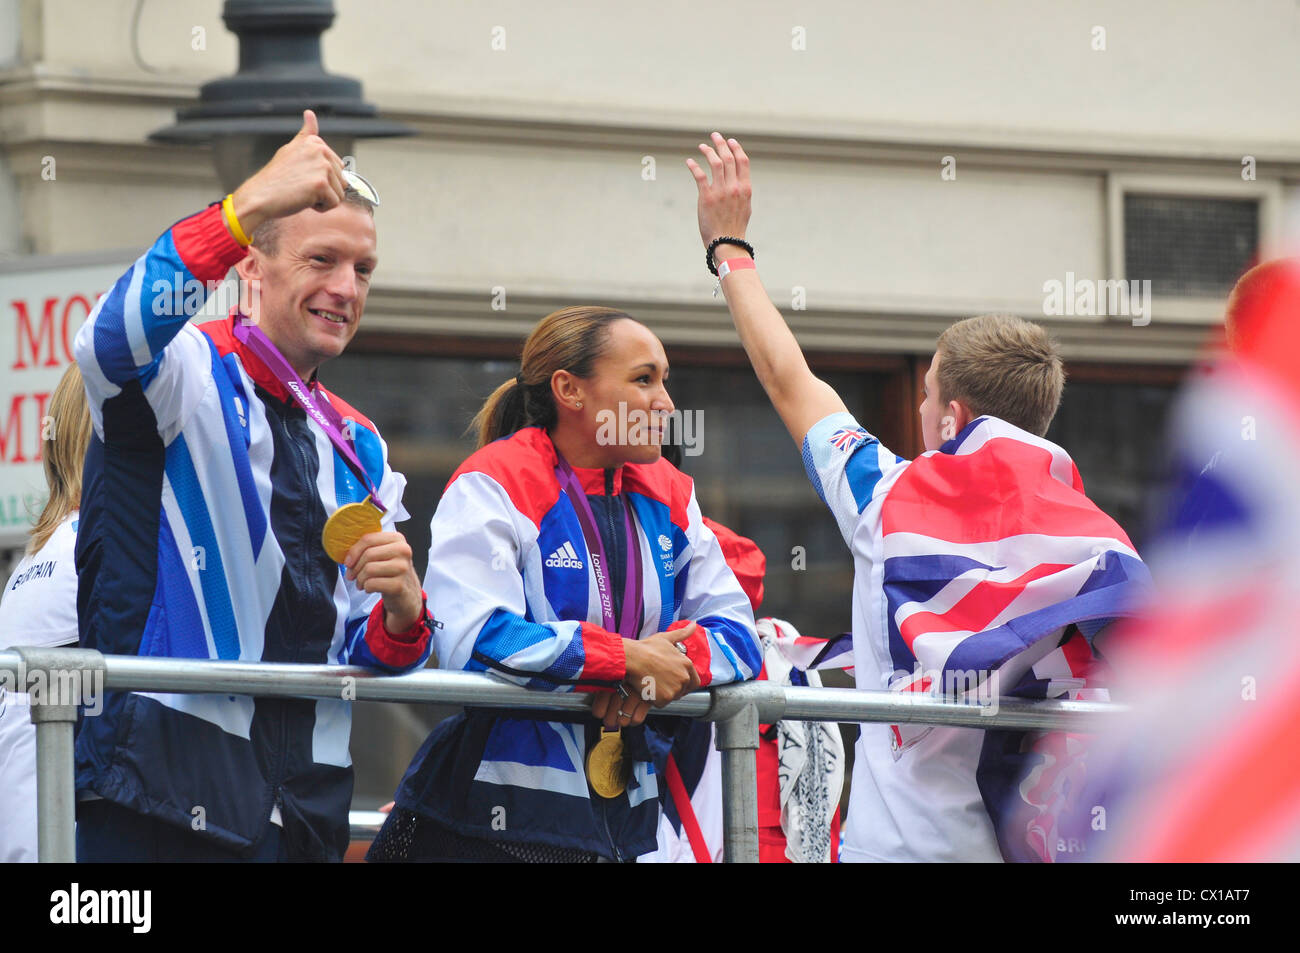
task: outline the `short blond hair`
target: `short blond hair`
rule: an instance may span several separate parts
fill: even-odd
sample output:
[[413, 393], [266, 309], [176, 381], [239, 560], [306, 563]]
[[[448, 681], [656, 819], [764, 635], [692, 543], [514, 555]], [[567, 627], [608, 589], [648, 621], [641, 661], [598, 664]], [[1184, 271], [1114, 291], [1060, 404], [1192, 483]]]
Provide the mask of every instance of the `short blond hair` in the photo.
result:
[[966, 405], [975, 416], [992, 415], [1039, 436], [1044, 436], [1059, 406], [1065, 382], [1063, 365], [1057, 345], [1041, 326], [1009, 314], [992, 314], [973, 317], [954, 323], [940, 335], [935, 349], [941, 356], [937, 374], [941, 402], [958, 401]]

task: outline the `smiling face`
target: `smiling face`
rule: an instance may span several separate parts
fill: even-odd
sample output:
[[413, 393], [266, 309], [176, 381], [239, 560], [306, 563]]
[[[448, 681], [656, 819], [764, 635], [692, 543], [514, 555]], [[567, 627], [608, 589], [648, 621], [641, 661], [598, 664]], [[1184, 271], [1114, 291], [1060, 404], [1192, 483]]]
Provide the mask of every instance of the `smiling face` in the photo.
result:
[[363, 208], [346, 203], [322, 213], [308, 208], [279, 222], [275, 254], [267, 254], [254, 247], [238, 267], [241, 277], [256, 288], [248, 313], [304, 380], [324, 361], [340, 355], [355, 334], [363, 312], [373, 270], [377, 264], [375, 227], [372, 216]]
[[658, 338], [645, 326], [631, 319], [623, 319], [609, 325], [606, 345], [589, 378], [577, 378], [560, 370], [553, 385], [559, 392], [559, 404], [570, 412], [574, 428], [589, 441], [592, 462], [604, 467], [614, 467], [627, 463], [653, 463], [660, 458], [665, 419], [675, 408], [665, 386], [669, 371], [666, 355]]

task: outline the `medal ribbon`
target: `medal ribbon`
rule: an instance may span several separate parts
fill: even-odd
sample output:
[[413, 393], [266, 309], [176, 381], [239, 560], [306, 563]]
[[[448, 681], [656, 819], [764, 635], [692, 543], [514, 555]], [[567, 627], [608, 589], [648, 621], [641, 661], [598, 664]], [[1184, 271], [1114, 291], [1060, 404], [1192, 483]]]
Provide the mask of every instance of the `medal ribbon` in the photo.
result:
[[343, 435], [342, 417], [326, 400], [318, 400], [270, 339], [244, 315], [237, 315], [234, 322], [233, 335], [251, 350], [281, 382], [302, 408], [323, 430], [369, 493], [371, 503], [382, 513], [386, 512], [376, 488], [363, 467], [351, 444]]
[[584, 489], [570, 465], [563, 458], [559, 458], [556, 474], [560, 484], [575, 509], [592, 561], [602, 609], [603, 627], [606, 631], [616, 632], [625, 638], [637, 639], [642, 609], [642, 574], [641, 553], [635, 537], [629, 506], [623, 505], [628, 564], [621, 610], [621, 619], [616, 623], [613, 606], [611, 583], [608, 577], [608, 561], [594, 514]]

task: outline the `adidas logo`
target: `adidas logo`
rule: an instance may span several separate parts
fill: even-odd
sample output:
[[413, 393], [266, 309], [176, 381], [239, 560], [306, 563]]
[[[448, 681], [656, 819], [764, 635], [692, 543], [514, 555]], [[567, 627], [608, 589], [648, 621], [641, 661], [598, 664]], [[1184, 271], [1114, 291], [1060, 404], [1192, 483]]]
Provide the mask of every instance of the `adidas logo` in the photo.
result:
[[552, 568], [562, 568], [583, 569], [583, 564], [570, 542], [567, 541], [545, 560], [545, 566]]

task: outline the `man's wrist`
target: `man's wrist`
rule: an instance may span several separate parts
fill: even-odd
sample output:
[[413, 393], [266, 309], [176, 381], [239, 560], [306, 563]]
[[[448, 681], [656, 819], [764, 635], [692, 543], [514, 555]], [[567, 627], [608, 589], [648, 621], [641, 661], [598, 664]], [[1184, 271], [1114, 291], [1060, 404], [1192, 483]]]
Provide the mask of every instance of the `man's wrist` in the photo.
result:
[[398, 635], [409, 633], [412, 628], [422, 621], [425, 613], [425, 603], [422, 595], [416, 601], [414, 611], [408, 605], [395, 610], [390, 608], [387, 602], [383, 602], [383, 626], [389, 634]]
[[251, 194], [246, 183], [238, 188], [232, 195], [231, 207], [244, 233], [251, 238], [256, 229], [268, 218], [263, 211], [261, 205], [256, 199], [255, 194]]

